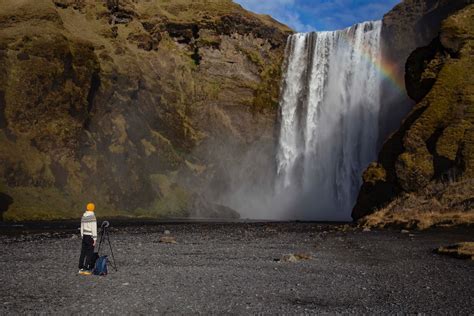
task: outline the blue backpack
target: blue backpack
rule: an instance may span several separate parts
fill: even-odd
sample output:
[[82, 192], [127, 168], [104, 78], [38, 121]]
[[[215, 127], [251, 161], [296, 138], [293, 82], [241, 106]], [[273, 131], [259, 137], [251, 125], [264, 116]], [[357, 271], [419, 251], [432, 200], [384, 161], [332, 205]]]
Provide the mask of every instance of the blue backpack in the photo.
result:
[[108, 259], [106, 255], [102, 256], [100, 256], [97, 260], [95, 264], [95, 267], [93, 273], [95, 275], [103, 276], [107, 275], [108, 272], [107, 267]]

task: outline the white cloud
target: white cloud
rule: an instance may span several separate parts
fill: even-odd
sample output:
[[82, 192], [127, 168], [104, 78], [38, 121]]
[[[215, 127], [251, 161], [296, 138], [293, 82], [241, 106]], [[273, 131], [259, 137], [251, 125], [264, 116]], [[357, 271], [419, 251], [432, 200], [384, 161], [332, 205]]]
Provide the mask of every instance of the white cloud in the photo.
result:
[[269, 14], [279, 21], [286, 24], [295, 30], [301, 32], [313, 31], [317, 28], [321, 30], [332, 30], [344, 28], [363, 21], [380, 19], [387, 12], [396, 4], [401, 0], [386, 0], [382, 1], [378, 0], [234, 0], [234, 2], [239, 3], [247, 9], [254, 12], [265, 14]]
[[295, 9], [296, 5], [296, 0], [273, 0], [269, 1], [263, 0], [235, 0], [233, 1], [242, 5], [242, 6], [251, 11], [262, 14], [266, 14], [270, 15], [279, 21], [289, 26], [295, 30], [300, 32], [304, 32], [315, 31], [315, 28], [313, 26], [303, 23], [299, 14]]

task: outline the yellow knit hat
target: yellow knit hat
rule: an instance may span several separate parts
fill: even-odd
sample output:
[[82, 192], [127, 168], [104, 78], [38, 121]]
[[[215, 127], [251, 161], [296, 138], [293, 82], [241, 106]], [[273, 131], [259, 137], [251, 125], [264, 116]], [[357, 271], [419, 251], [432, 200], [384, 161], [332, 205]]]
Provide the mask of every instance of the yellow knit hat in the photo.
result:
[[87, 211], [93, 212], [95, 209], [95, 205], [92, 203], [88, 203], [86, 207]]

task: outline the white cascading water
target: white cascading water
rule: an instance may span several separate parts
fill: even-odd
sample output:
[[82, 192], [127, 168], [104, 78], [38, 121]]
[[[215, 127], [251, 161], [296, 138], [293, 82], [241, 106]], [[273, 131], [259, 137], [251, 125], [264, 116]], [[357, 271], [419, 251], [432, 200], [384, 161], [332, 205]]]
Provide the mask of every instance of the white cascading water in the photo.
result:
[[276, 192], [277, 196], [286, 196], [285, 200], [291, 200], [288, 217], [309, 220], [348, 220], [362, 182], [361, 175], [368, 164], [376, 158], [380, 103], [381, 74], [377, 65], [381, 54], [380, 39], [381, 21], [361, 23], [347, 29], [333, 32], [300, 33], [289, 37], [286, 50], [286, 63], [280, 103], [280, 131], [277, 158], [277, 169]]

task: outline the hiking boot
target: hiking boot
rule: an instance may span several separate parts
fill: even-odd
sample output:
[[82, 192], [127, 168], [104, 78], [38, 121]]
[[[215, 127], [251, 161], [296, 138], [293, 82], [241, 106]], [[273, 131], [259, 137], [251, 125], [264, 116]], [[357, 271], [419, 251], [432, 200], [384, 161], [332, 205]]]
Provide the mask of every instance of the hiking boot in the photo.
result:
[[92, 271], [90, 270], [85, 270], [80, 274], [85, 275], [92, 275]]
[[82, 269], [79, 269], [78, 273], [81, 274], [84, 272], [84, 269], [80, 268]]

